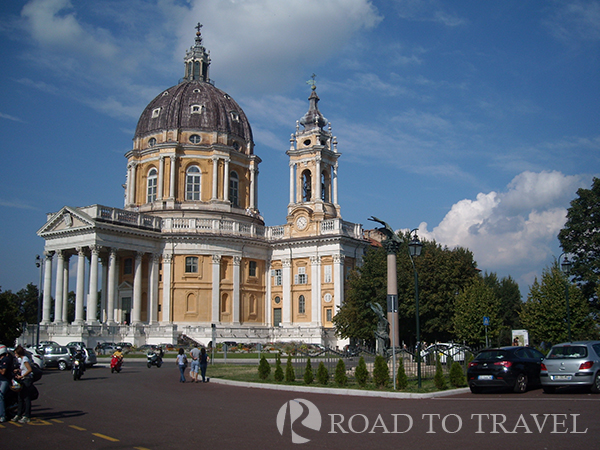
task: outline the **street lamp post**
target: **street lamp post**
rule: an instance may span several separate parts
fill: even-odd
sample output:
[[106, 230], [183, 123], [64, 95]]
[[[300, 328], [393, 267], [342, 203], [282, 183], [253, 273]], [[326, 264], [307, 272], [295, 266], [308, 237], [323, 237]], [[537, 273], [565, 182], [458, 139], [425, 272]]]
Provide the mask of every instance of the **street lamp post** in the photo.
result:
[[567, 253], [563, 252], [559, 257], [559, 265], [562, 271], [566, 277], [565, 291], [566, 305], [567, 321], [568, 333], [568, 340], [570, 343], [572, 339], [571, 332], [570, 314], [569, 299], [569, 277], [568, 279], [569, 274], [572, 264], [566, 255], [564, 259], [561, 264], [561, 258]]
[[415, 312], [416, 316], [416, 342], [417, 366], [418, 388], [421, 389], [421, 358], [420, 349], [421, 345], [420, 338], [419, 302], [418, 275], [414, 262], [413, 257], [420, 256], [423, 244], [418, 240], [417, 232], [418, 228], [411, 230], [410, 235], [414, 234], [414, 236], [409, 243], [409, 255], [413, 267], [415, 282], [415, 304], [416, 308]]

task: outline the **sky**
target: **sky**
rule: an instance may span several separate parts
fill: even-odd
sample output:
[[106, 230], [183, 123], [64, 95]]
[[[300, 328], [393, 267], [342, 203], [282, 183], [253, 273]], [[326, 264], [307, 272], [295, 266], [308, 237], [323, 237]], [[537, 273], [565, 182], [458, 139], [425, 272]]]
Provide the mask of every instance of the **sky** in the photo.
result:
[[419, 236], [449, 247], [462, 246], [471, 250], [480, 270], [517, 280], [525, 297], [532, 282], [562, 254], [557, 238], [577, 189], [591, 187], [593, 177], [600, 177], [600, 1], [578, 0], [551, 1], [505, 0], [501, 2], [418, 0], [100, 0], [14, 0], [2, 2], [0, 15], [0, 132], [2, 136], [0, 174], [0, 289], [17, 291], [41, 278], [34, 257], [43, 252], [44, 241], [36, 235], [50, 214], [66, 206], [104, 205], [123, 208], [126, 161], [139, 115], [154, 97], [177, 83], [184, 75], [183, 56], [194, 43], [196, 23], [202, 23], [203, 43], [211, 53], [210, 76], [216, 86], [230, 94], [244, 110], [252, 126], [259, 164], [259, 209], [268, 226], [286, 222], [289, 168], [286, 152], [297, 122], [308, 109], [310, 75], [315, 74], [320, 111], [330, 122], [339, 150], [339, 200], [343, 219], [374, 229], [368, 217], [379, 216], [395, 229], [419, 229]]

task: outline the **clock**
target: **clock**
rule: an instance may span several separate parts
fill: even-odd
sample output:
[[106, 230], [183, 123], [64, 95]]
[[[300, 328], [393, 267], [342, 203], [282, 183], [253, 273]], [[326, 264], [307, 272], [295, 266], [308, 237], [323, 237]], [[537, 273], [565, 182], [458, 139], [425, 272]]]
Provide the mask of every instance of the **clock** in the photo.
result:
[[296, 225], [297, 229], [301, 230], [305, 229], [308, 223], [307, 218], [303, 216], [299, 216], [296, 221]]

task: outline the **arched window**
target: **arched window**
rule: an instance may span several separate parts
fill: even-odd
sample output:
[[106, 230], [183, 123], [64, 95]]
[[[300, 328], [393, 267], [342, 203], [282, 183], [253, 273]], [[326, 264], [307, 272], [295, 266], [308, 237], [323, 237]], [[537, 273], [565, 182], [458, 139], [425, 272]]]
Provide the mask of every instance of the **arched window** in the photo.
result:
[[234, 170], [230, 173], [229, 184], [229, 200], [233, 206], [239, 206], [239, 179], [237, 174]]
[[196, 201], [200, 200], [200, 186], [201, 174], [200, 169], [196, 166], [192, 166], [187, 169], [186, 174], [186, 200]]
[[321, 175], [321, 199], [325, 202], [330, 202], [330, 190], [331, 184], [330, 179], [330, 175], [327, 171], [323, 171]]
[[306, 312], [306, 304], [305, 297], [302, 295], [299, 296], [298, 307], [298, 313], [301, 314], [305, 314]]
[[157, 197], [157, 172], [156, 168], [152, 168], [148, 173], [147, 182], [147, 202], [150, 203], [156, 201]]
[[312, 195], [312, 180], [310, 171], [307, 170], [302, 173], [302, 187], [303, 197], [302, 197], [305, 202], [311, 201]]

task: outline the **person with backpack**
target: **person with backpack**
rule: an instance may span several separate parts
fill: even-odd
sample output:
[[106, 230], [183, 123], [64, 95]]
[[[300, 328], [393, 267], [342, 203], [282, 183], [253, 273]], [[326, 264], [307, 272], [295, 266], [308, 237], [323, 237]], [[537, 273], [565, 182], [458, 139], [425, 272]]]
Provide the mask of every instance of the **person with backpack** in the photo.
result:
[[15, 348], [15, 353], [18, 359], [19, 367], [15, 372], [14, 378], [20, 386], [18, 390], [18, 406], [17, 415], [11, 419], [11, 421], [24, 424], [30, 422], [31, 410], [31, 396], [33, 381], [33, 370], [32, 365], [25, 353], [25, 349], [20, 345]]

